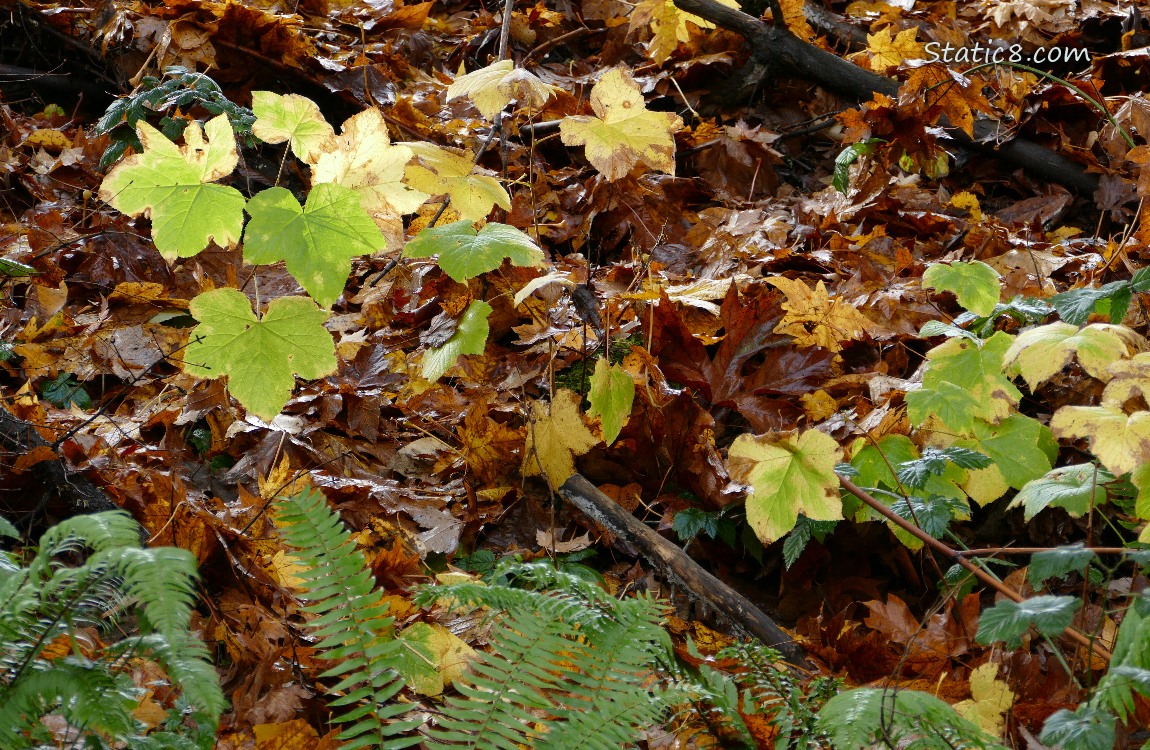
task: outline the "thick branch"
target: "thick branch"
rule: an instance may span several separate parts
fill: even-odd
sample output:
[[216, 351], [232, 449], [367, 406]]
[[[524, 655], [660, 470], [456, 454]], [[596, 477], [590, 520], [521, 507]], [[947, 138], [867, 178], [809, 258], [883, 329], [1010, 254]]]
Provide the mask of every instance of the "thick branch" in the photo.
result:
[[[744, 36], [753, 47], [753, 56], [761, 62], [784, 67], [791, 73], [858, 100], [870, 99], [876, 92], [897, 97], [899, 82], [863, 69], [835, 55], [807, 43], [782, 28], [776, 28], [739, 10], [723, 5], [715, 0], [675, 0], [675, 4], [682, 9]], [[974, 124], [974, 141], [961, 131], [953, 128], [948, 129], [949, 143], [958, 148], [985, 154], [994, 154], [1023, 169], [1035, 177], [1056, 182], [1085, 195], [1092, 194], [1098, 187], [1097, 177], [1087, 173], [1080, 164], [1039, 145], [1021, 138], [1014, 139], [996, 148], [976, 142], [991, 138], [1001, 127], [997, 122], [980, 120]]]
[[790, 635], [748, 600], [701, 567], [678, 547], [641, 522], [579, 474], [575, 474], [558, 489], [561, 494], [599, 526], [639, 549], [646, 560], [690, 591], [691, 595], [722, 614], [740, 627], [780, 652], [790, 663], [804, 667], [810, 667], [803, 652]]

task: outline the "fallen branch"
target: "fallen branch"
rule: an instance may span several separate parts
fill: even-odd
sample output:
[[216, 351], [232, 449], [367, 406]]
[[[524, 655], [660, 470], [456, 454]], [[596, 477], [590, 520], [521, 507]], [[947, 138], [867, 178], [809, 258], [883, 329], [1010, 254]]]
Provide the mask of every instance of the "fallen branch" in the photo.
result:
[[[743, 36], [753, 49], [740, 87], [756, 87], [770, 73], [781, 68], [797, 76], [814, 82], [858, 100], [867, 100], [877, 93], [897, 97], [899, 82], [863, 69], [833, 54], [803, 41], [784, 28], [773, 26], [716, 0], [674, 0], [679, 8]], [[975, 122], [973, 140], [960, 130], [947, 128], [949, 145], [973, 152], [994, 154], [1023, 169], [1034, 177], [1056, 182], [1085, 195], [1091, 195], [1098, 187], [1097, 177], [1087, 173], [1082, 165], [1026, 139], [1016, 138], [995, 147], [982, 142], [993, 139], [996, 132], [1003, 129], [999, 122], [983, 119]]]
[[[921, 541], [928, 547], [961, 566], [983, 583], [1015, 602], [1020, 602], [1024, 600], [1021, 595], [977, 565], [973, 563], [961, 552], [952, 548], [896, 514], [891, 509], [845, 477], [838, 475], [842, 487], [872, 509]], [[1112, 659], [1110, 651], [1092, 638], [1069, 626], [1062, 635], [1092, 651], [1095, 655], [1108, 662]]]
[[747, 599], [704, 569], [678, 547], [641, 522], [579, 474], [575, 474], [558, 489], [560, 493], [599, 526], [639, 549], [643, 557], [678, 584], [687, 589], [691, 596], [717, 611], [741, 628], [781, 653], [789, 663], [805, 668], [811, 666], [802, 650], [790, 635]]

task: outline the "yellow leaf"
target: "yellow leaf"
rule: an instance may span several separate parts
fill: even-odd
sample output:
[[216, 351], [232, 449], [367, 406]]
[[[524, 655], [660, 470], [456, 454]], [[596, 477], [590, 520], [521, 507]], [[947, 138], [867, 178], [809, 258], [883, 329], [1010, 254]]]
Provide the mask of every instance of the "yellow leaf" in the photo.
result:
[[[649, 25], [653, 35], [647, 46], [648, 53], [654, 62], [662, 63], [675, 51], [679, 43], [689, 41], [692, 35], [688, 22], [701, 29], [712, 29], [714, 25], [702, 18], [681, 10], [674, 4], [673, 0], [641, 0], [631, 13], [630, 32]], [[739, 10], [740, 5], [734, 0], [718, 0], [722, 4]]]
[[834, 439], [812, 428], [796, 437], [788, 436], [776, 438], [746, 434], [738, 436], [729, 449], [729, 470], [732, 480], [752, 486], [751, 496], [746, 501], [747, 521], [763, 544], [774, 542], [795, 527], [799, 512], [813, 520], [838, 520], [843, 518], [835, 466], [843, 459], [843, 451]]
[[605, 72], [591, 91], [591, 106], [596, 116], [568, 116], [563, 119], [560, 126], [562, 142], [566, 145], [585, 145], [587, 160], [609, 180], [624, 178], [640, 160], [653, 169], [671, 174], [675, 172], [675, 146], [673, 133], [682, 127], [682, 120], [673, 113], [648, 111], [638, 85], [627, 70], [616, 68]]
[[1086, 373], [1104, 382], [1111, 380], [1110, 366], [1148, 347], [1144, 338], [1123, 326], [1104, 324], [1092, 324], [1081, 329], [1068, 323], [1058, 322], [1022, 331], [1004, 355], [1003, 366], [1009, 375], [1021, 374], [1032, 390], [1036, 388], [1066, 366], [1075, 357]]
[[812, 393], [802, 394], [800, 400], [807, 418], [813, 421], [822, 421], [837, 412], [837, 402], [825, 391], [820, 389]]
[[600, 442], [588, 427], [579, 409], [580, 397], [568, 389], [558, 389], [550, 405], [537, 400], [533, 405], [531, 423], [528, 428], [524, 457], [523, 472], [525, 476], [545, 475], [555, 489], [575, 473], [574, 457], [584, 454]]
[[297, 557], [280, 550], [273, 555], [268, 568], [275, 579], [286, 588], [299, 590], [303, 590], [305, 582], [299, 575], [308, 569]]
[[1120, 476], [1150, 461], [1150, 411], [1138, 411], [1130, 416], [1112, 404], [1095, 407], [1066, 406], [1059, 409], [1052, 418], [1050, 427], [1057, 438], [1087, 439], [1094, 454], [1104, 467], [1115, 475]]
[[1005, 713], [1011, 708], [1016, 696], [1008, 687], [1006, 683], [997, 679], [998, 665], [993, 663], [987, 663], [973, 670], [969, 679], [972, 699], [955, 704], [954, 709], [963, 717], [977, 724], [984, 730], [994, 736], [1001, 736], [1005, 725]]
[[968, 191], [962, 191], [952, 196], [949, 205], [962, 210], [968, 210], [973, 221], [981, 221], [982, 215], [980, 204], [977, 197], [972, 193]]
[[893, 39], [889, 27], [873, 35], [867, 34], [867, 43], [868, 51], [871, 55], [871, 67], [875, 72], [884, 73], [901, 64], [904, 60], [923, 58], [923, 47], [915, 39], [918, 29], [913, 27], [898, 33]]
[[788, 299], [781, 307], [788, 312], [775, 328], [774, 332], [793, 336], [799, 346], [821, 346], [835, 353], [842, 349], [838, 342], [853, 340], [865, 332], [874, 330], [878, 327], [856, 309], [838, 298], [831, 300], [821, 280], [813, 291], [804, 282], [783, 277], [772, 277], [765, 281], [780, 289]]
[[514, 99], [519, 99], [519, 104], [532, 108], [538, 108], [545, 104], [555, 89], [525, 69], [516, 67], [512, 60], [502, 60], [468, 74], [459, 76], [447, 89], [447, 101], [467, 96], [486, 119], [491, 120]]
[[399, 144], [392, 145], [382, 115], [375, 107], [356, 114], [345, 121], [333, 151], [319, 152], [313, 165], [312, 184], [335, 183], [354, 190], [360, 194], [363, 208], [382, 226], [397, 223], [401, 215], [415, 212], [430, 196], [403, 183], [406, 166], [413, 154], [409, 147]]
[[450, 206], [458, 211], [461, 217], [473, 222], [486, 219], [493, 206], [497, 205], [506, 210], [511, 210], [511, 198], [498, 180], [475, 166], [473, 155], [467, 151], [457, 154], [427, 142], [400, 143], [410, 149], [421, 163], [406, 167], [405, 180], [408, 185], [431, 195], [448, 195], [451, 200]]

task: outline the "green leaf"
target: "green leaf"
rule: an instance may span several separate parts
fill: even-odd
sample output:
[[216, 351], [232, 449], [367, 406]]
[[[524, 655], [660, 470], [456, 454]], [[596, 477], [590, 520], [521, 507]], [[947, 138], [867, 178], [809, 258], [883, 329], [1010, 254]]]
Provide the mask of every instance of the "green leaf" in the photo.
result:
[[970, 262], [954, 262], [948, 265], [940, 263], [931, 264], [924, 273], [922, 279], [922, 286], [939, 290], [952, 292], [956, 295], [958, 302], [963, 308], [981, 316], [988, 316], [993, 312], [1000, 299], [1001, 289], [998, 273], [990, 266], [979, 261]]
[[981, 452], [959, 447], [941, 448], [927, 447], [919, 458], [903, 462], [897, 466], [897, 478], [910, 489], [923, 489], [931, 477], [941, 474], [949, 463], [953, 463], [961, 468], [972, 469], [980, 469], [989, 466], [993, 461]]
[[191, 332], [191, 342], [184, 354], [184, 368], [198, 377], [211, 378], [227, 375], [229, 390], [247, 410], [268, 422], [277, 415], [290, 397], [294, 383], [293, 372], [308, 380], [334, 373], [337, 365], [332, 335], [322, 327], [329, 313], [318, 308], [312, 300], [300, 297], [283, 297], [272, 301], [262, 319], [256, 319], [247, 296], [234, 289], [219, 289], [196, 296], [190, 303], [190, 312], [201, 324]]
[[747, 520], [760, 540], [767, 544], [780, 538], [794, 527], [800, 512], [813, 520], [829, 521], [842, 519], [842, 506], [838, 492], [839, 482], [834, 470], [842, 455], [842, 450], [834, 439], [817, 430], [809, 430], [796, 437], [785, 437], [775, 440], [769, 437], [744, 434], [737, 437], [729, 449], [729, 463], [732, 479], [751, 486], [752, 491], [746, 502]]
[[472, 302], [464, 312], [455, 333], [441, 347], [428, 349], [423, 358], [423, 377], [431, 381], [438, 380], [455, 362], [461, 354], [480, 354], [484, 352], [489, 331], [488, 317], [492, 311], [492, 307], [482, 300], [477, 300]]
[[252, 218], [245, 235], [244, 250], [245, 259], [252, 264], [265, 264], [286, 260], [287, 269], [305, 289], [324, 307], [330, 307], [342, 293], [351, 268], [351, 258], [380, 250], [386, 243], [379, 228], [361, 206], [361, 199], [357, 191], [332, 183], [322, 183], [313, 188], [302, 208], [289, 190], [277, 187], [261, 191], [249, 201], [247, 209]]
[[917, 427], [932, 415], [938, 417], [946, 427], [955, 432], [971, 432], [976, 418], [993, 424], [1008, 417], [1021, 398], [1021, 393], [1003, 373], [1003, 356], [1014, 338], [1000, 331], [981, 343], [960, 338], [950, 339], [927, 353], [929, 365], [924, 374], [922, 388], [907, 393], [906, 400], [909, 420]]
[[469, 221], [459, 221], [439, 227], [425, 228], [404, 246], [404, 257], [422, 258], [437, 254], [440, 267], [454, 280], [463, 282], [499, 267], [506, 257], [516, 266], [537, 266], [543, 262], [543, 253], [529, 236], [511, 226], [492, 222], [477, 232]]
[[14, 278], [31, 276], [41, 274], [38, 270], [33, 267], [10, 259], [0, 258], [0, 275]]
[[854, 451], [850, 464], [857, 469], [858, 474], [854, 481], [861, 487], [883, 487], [894, 490], [900, 487], [892, 468], [917, 459], [919, 451], [909, 437], [891, 433], [879, 439], [877, 445], [868, 442], [860, 449]]
[[984, 612], [980, 618], [976, 639], [978, 643], [987, 644], [1004, 640], [1008, 649], [1016, 648], [1032, 624], [1041, 634], [1055, 637], [1071, 625], [1074, 614], [1082, 604], [1076, 597], [1043, 595], [1026, 599], [1022, 602], [1002, 601]]
[[675, 514], [673, 519], [672, 528], [680, 540], [687, 541], [703, 533], [713, 539], [717, 536], [719, 523], [718, 512], [708, 512], [698, 508], [688, 508]]
[[588, 417], [600, 416], [604, 439], [608, 446], [614, 442], [631, 413], [635, 390], [634, 381], [622, 366], [609, 364], [606, 358], [599, 358], [596, 363], [594, 374], [590, 378], [589, 402]]
[[946, 323], [936, 320], [932, 320], [925, 323], [921, 328], [919, 333], [919, 337], [924, 338], [929, 338], [937, 336], [945, 336], [949, 338], [961, 337], [977, 341], [980, 338], [973, 333], [957, 325]]
[[862, 156], [872, 153], [877, 144], [883, 143], [881, 139], [871, 138], [864, 142], [852, 144], [839, 153], [836, 158], [832, 184], [837, 191], [845, 195], [848, 191], [850, 178], [849, 171], [850, 166]]
[[41, 388], [41, 396], [50, 403], [59, 408], [67, 409], [74, 405], [80, 409], [87, 410], [92, 408], [92, 402], [84, 387], [77, 382], [74, 375], [67, 373], [60, 373], [57, 378], [44, 384]]
[[1084, 703], [1074, 712], [1064, 709], [1058, 710], [1046, 720], [1039, 741], [1049, 747], [1059, 747], [1065, 750], [1112, 750], [1115, 746], [1115, 718], [1112, 714]]
[[1027, 483], [1010, 503], [1009, 508], [1024, 507], [1025, 520], [1028, 522], [1041, 511], [1049, 507], [1061, 507], [1076, 518], [1087, 514], [1092, 507], [1105, 503], [1107, 496], [1104, 484], [1114, 479], [1113, 475], [1093, 464], [1076, 464], [1051, 470], [1045, 476]]
[[[1048, 300], [1064, 322], [1076, 326], [1082, 325], [1094, 312], [1102, 312], [1102, 308], [1107, 301], [1112, 324], [1120, 323], [1125, 314], [1130, 299], [1131, 283], [1124, 281], [1115, 281], [1098, 288], [1089, 287], [1067, 291], [1053, 296]], [[1125, 304], [1119, 299], [1116, 305], [1115, 299], [1124, 294]]]
[[143, 152], [126, 158], [107, 175], [101, 185], [99, 197], [128, 216], [151, 215], [153, 239], [157, 249], [168, 260], [197, 255], [213, 241], [228, 248], [239, 241], [243, 225], [244, 198], [235, 188], [209, 183], [231, 173], [239, 161], [233, 132], [226, 116], [220, 115], [207, 123], [203, 132], [198, 123], [192, 123], [185, 132], [185, 147], [178, 147], [157, 130], [144, 122], [139, 123], [137, 132], [144, 148]]
[[1097, 558], [1093, 551], [1085, 549], [1083, 543], [1059, 547], [1054, 549], [1036, 553], [1032, 556], [1028, 570], [1028, 581], [1033, 589], [1038, 590], [1044, 582], [1051, 578], [1062, 577], [1071, 572], [1084, 572], [1089, 564]]
[[989, 424], [980, 420], [974, 423], [972, 448], [988, 456], [1009, 486], [1020, 490], [1026, 483], [1043, 476], [1050, 470], [1057, 453], [1057, 446], [1049, 429], [1033, 418], [1020, 414], [1013, 414], [997, 424]]
[[252, 108], [257, 119], [252, 128], [254, 135], [270, 145], [288, 141], [292, 151], [299, 159], [313, 164], [320, 153], [335, 149], [335, 131], [323, 116], [318, 106], [311, 99], [295, 94], [281, 95], [268, 91], [252, 91]]

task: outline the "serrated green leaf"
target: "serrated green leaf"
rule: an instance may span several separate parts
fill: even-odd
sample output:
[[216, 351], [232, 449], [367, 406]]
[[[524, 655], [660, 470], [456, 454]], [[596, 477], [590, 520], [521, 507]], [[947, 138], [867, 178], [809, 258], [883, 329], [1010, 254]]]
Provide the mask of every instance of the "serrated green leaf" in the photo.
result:
[[993, 312], [1001, 297], [1001, 286], [998, 273], [990, 266], [979, 261], [970, 262], [954, 262], [948, 265], [940, 263], [931, 264], [923, 274], [922, 285], [927, 288], [953, 292], [962, 308], [981, 316], [988, 316]]
[[1083, 573], [1089, 564], [1097, 558], [1094, 552], [1084, 548], [1083, 544], [1079, 543], [1036, 553], [1032, 556], [1028, 570], [1027, 579], [1033, 589], [1038, 590], [1049, 578], [1060, 578], [1071, 572]]
[[590, 390], [588, 396], [590, 406], [587, 413], [590, 418], [600, 417], [605, 444], [609, 446], [614, 442], [630, 415], [634, 399], [635, 387], [632, 378], [621, 365], [610, 365], [606, 358], [599, 358], [596, 363], [594, 374], [590, 378]]
[[455, 362], [461, 354], [480, 354], [484, 352], [489, 331], [487, 319], [493, 308], [481, 299], [472, 302], [464, 312], [455, 333], [442, 346], [430, 349], [423, 355], [423, 377], [430, 381], [438, 380]]
[[499, 267], [506, 257], [517, 266], [536, 266], [542, 263], [543, 253], [530, 237], [519, 230], [504, 224], [490, 223], [477, 232], [469, 221], [461, 221], [438, 227], [430, 227], [423, 230], [404, 247], [404, 257], [420, 258], [438, 254], [438, 265], [454, 280], [463, 282]]
[[[1076, 326], [1084, 324], [1092, 313], [1101, 312], [1101, 303], [1109, 301], [1124, 290], [1126, 291], [1126, 304], [1129, 304], [1130, 282], [1116, 281], [1099, 288], [1089, 287], [1067, 291], [1053, 296], [1048, 300], [1064, 322]], [[1122, 314], [1115, 321], [1113, 313], [1116, 310], [1111, 310], [1112, 323], [1120, 322], [1125, 312], [1125, 306], [1120, 304]], [[1111, 303], [1110, 308], [1116, 307]]]
[[770, 543], [780, 538], [794, 527], [800, 512], [813, 520], [842, 520], [842, 507], [838, 492], [839, 483], [833, 468], [842, 459], [842, 450], [834, 439], [816, 430], [809, 430], [796, 437], [786, 437], [776, 440], [763, 436], [739, 435], [729, 449], [730, 472], [734, 480], [752, 486], [752, 493], [746, 503], [748, 522], [762, 542]]
[[883, 142], [879, 139], [871, 138], [866, 141], [849, 145], [838, 154], [836, 158], [832, 182], [833, 187], [840, 193], [845, 195], [848, 191], [850, 178], [849, 171], [850, 166], [862, 156], [872, 153], [876, 145]]
[[296, 374], [306, 379], [318, 378], [333, 373], [337, 366], [332, 335], [322, 326], [329, 314], [309, 299], [301, 297], [284, 297], [271, 301], [262, 319], [257, 319], [246, 296], [234, 289], [219, 289], [196, 296], [190, 303], [190, 312], [201, 323], [191, 333], [191, 341], [184, 353], [184, 368], [200, 378], [214, 378], [227, 375], [229, 391], [252, 413], [268, 422], [279, 413], [290, 397]]
[[202, 132], [198, 123], [192, 123], [185, 132], [186, 145], [182, 149], [145, 122], [140, 122], [137, 130], [144, 152], [126, 158], [107, 175], [101, 185], [99, 197], [128, 216], [151, 215], [153, 239], [157, 249], [168, 260], [197, 255], [213, 241], [228, 248], [239, 241], [243, 225], [244, 198], [235, 188], [209, 183], [231, 173], [239, 161], [233, 132], [226, 116], [221, 115], [208, 122]]
[[714, 539], [718, 533], [718, 512], [708, 512], [698, 508], [688, 508], [675, 514], [672, 524], [672, 528], [680, 540], [687, 541], [703, 533]]
[[1115, 746], [1115, 717], [1104, 710], [1083, 703], [1075, 712], [1063, 709], [1058, 710], [1046, 720], [1038, 741], [1049, 747], [1059, 747], [1065, 750], [1112, 750]]
[[942, 473], [950, 462], [961, 468], [972, 469], [985, 468], [993, 462], [984, 453], [956, 446], [943, 449], [927, 447], [919, 458], [903, 462], [897, 466], [897, 476], [900, 482], [912, 489], [923, 489], [931, 477]]
[[1011, 502], [1009, 508], [1023, 507], [1027, 523], [1048, 506], [1062, 508], [1075, 517], [1081, 517], [1087, 514], [1091, 508], [1105, 503], [1107, 494], [1103, 484], [1114, 479], [1113, 475], [1093, 464], [1079, 464], [1052, 469], [1046, 475], [1026, 483]]
[[383, 248], [385, 241], [376, 224], [361, 206], [360, 196], [353, 190], [333, 183], [315, 185], [302, 208], [288, 189], [276, 187], [261, 191], [248, 202], [247, 211], [252, 217], [245, 234], [244, 259], [253, 264], [269, 264], [285, 259], [288, 270], [304, 289], [324, 307], [330, 307], [342, 293], [351, 268], [351, 258], [371, 253]]
[[907, 393], [906, 398], [909, 420], [916, 426], [935, 415], [953, 432], [970, 432], [976, 420], [995, 423], [1009, 416], [1023, 395], [1003, 373], [1003, 357], [1014, 338], [1000, 331], [982, 343], [958, 338], [949, 340], [927, 353], [929, 365], [924, 374], [922, 388]]
[[977, 642], [985, 645], [1004, 640], [1008, 649], [1017, 648], [1023, 636], [1033, 624], [1042, 635], [1056, 636], [1070, 626], [1075, 612], [1081, 607], [1081, 601], [1074, 597], [1045, 595], [1028, 598], [1021, 602], [1001, 601], [981, 615], [976, 636]]
[[941, 322], [943, 321], [931, 320], [924, 324], [920, 330], [919, 336], [923, 338], [929, 338], [937, 336], [945, 336], [949, 338], [961, 337], [973, 340], [978, 340], [978, 336], [971, 332], [957, 325]]
[[45, 400], [61, 409], [67, 409], [73, 406], [85, 410], [92, 409], [92, 400], [82, 385], [76, 381], [74, 375], [67, 373], [60, 373], [56, 379], [44, 383], [41, 388], [41, 395]]
[[336, 141], [334, 129], [323, 116], [318, 106], [311, 99], [295, 94], [280, 95], [269, 91], [252, 91], [252, 109], [257, 119], [251, 128], [255, 136], [269, 144], [288, 142], [293, 153], [300, 159], [313, 164], [321, 152], [334, 150]]

